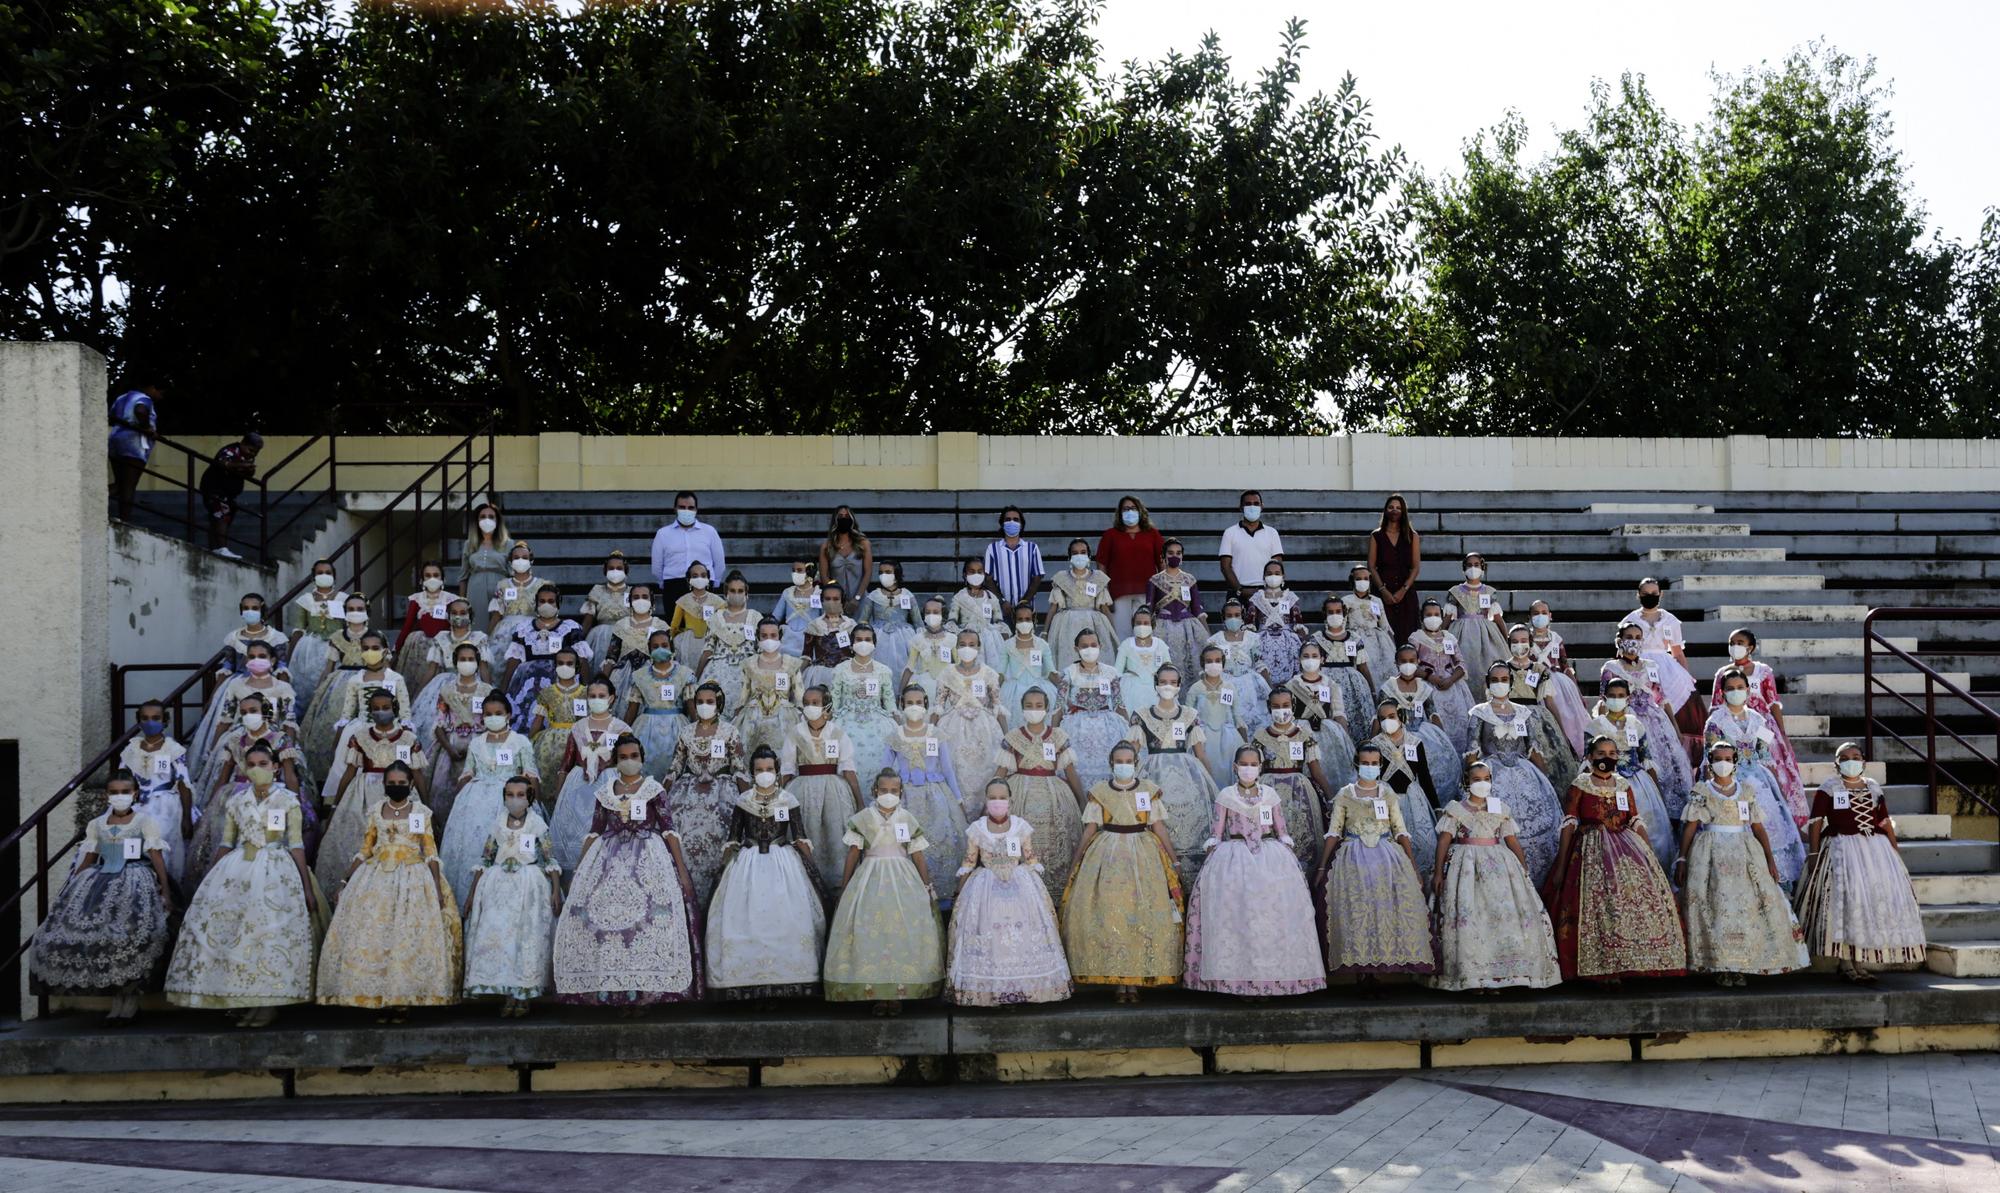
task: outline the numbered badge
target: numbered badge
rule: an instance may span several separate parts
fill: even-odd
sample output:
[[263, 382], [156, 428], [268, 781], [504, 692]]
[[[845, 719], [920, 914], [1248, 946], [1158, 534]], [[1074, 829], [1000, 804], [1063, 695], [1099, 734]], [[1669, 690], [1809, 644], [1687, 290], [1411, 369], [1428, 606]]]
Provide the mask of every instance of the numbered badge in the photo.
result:
[[1372, 799], [1373, 815], [1379, 820], [1387, 821], [1389, 816], [1387, 801], [1380, 798]]
[[130, 861], [137, 860], [142, 856], [143, 844], [142, 839], [135, 837], [128, 837], [121, 840], [123, 859]]
[[510, 748], [499, 748], [494, 751], [494, 759], [496, 766], [505, 767], [511, 767], [514, 763], [514, 751]]
[[1017, 858], [1022, 856], [1021, 842], [1018, 837], [1009, 836], [1005, 841], [1005, 851], [1008, 857]]

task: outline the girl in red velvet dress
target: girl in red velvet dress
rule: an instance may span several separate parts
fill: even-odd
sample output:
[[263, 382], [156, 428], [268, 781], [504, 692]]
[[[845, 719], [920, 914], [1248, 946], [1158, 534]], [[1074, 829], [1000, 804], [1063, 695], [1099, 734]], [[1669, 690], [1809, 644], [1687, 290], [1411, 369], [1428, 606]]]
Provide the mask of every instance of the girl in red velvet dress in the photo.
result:
[[1565, 813], [1556, 857], [1543, 893], [1554, 922], [1559, 963], [1564, 980], [1580, 978], [1614, 984], [1627, 976], [1679, 976], [1686, 971], [1686, 950], [1682, 926], [1670, 886], [1647, 839], [1630, 782], [1617, 773], [1617, 745], [1601, 734], [1589, 741], [1588, 770], [1573, 782], [1564, 797]]

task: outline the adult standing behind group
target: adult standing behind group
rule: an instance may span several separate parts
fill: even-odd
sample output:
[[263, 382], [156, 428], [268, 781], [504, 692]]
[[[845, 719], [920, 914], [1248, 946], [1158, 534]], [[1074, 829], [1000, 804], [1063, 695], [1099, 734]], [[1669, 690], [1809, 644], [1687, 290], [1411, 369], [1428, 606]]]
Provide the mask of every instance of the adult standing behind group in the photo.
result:
[[871, 541], [858, 525], [858, 520], [849, 506], [843, 505], [836, 508], [830, 521], [827, 535], [819, 550], [817, 579], [822, 583], [834, 583], [839, 585], [844, 593], [862, 594], [867, 591], [865, 582], [874, 568]]
[[1421, 539], [1411, 525], [1404, 496], [1396, 492], [1387, 498], [1377, 527], [1370, 535], [1368, 554], [1369, 567], [1381, 589], [1380, 593], [1397, 647], [1407, 643], [1419, 621], [1419, 605], [1415, 595], [1415, 587], [1421, 570]]
[[131, 521], [136, 492], [158, 436], [156, 402], [163, 397], [160, 387], [149, 384], [129, 389], [111, 400], [109, 412], [110, 429], [108, 451], [117, 516], [122, 520]]
[[1283, 561], [1284, 551], [1278, 531], [1261, 520], [1263, 498], [1257, 490], [1242, 492], [1239, 499], [1241, 520], [1223, 532], [1218, 554], [1222, 576], [1227, 592], [1245, 600], [1261, 587], [1267, 564], [1273, 560]]
[[698, 498], [693, 492], [681, 491], [675, 497], [675, 519], [657, 531], [650, 548], [652, 572], [659, 585], [657, 607], [670, 608], [689, 591], [686, 572], [696, 563], [704, 565], [712, 578], [726, 576], [723, 544], [714, 527], [698, 519]]
[[1031, 605], [1044, 575], [1042, 556], [1038, 544], [1022, 538], [1025, 528], [1025, 516], [1018, 506], [1007, 506], [1001, 512], [998, 519], [1001, 535], [987, 546], [984, 557], [986, 573], [1005, 603], [1010, 606], [1026, 603]]
[[1100, 536], [1096, 552], [1098, 566], [1109, 576], [1109, 592], [1113, 599], [1111, 619], [1119, 642], [1132, 636], [1134, 612], [1145, 602], [1148, 581], [1161, 570], [1165, 537], [1154, 526], [1145, 505], [1134, 495], [1120, 497], [1115, 523]]

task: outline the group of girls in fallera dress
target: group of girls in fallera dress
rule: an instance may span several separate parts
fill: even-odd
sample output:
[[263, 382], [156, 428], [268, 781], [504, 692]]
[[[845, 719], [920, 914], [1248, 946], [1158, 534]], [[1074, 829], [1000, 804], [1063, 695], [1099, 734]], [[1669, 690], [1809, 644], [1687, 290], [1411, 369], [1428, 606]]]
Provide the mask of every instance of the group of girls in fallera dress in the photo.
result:
[[[261, 1025], [290, 1003], [360, 1006], [394, 1022], [410, 1008], [486, 998], [514, 1017], [541, 999], [638, 1009], [680, 1000], [797, 998], [999, 1006], [1065, 1000], [1080, 986], [1111, 987], [1120, 1003], [1169, 985], [1258, 998], [1405, 980], [1460, 992], [1702, 972], [1725, 986], [1822, 963], [1854, 979], [1923, 960], [1924, 932], [1880, 788], [1850, 744], [1816, 792], [1804, 788], [1773, 677], [1748, 629], [1734, 633], [1704, 709], [1674, 620], [1647, 579], [1587, 702], [1545, 602], [1513, 621], [1479, 554], [1464, 557], [1464, 581], [1423, 602], [1358, 564], [1342, 592], [1302, 601], [1273, 556], [1250, 595], [1202, 593], [1180, 539], [1164, 538], [1142, 598], [1115, 612], [1111, 581], [1079, 539], [1050, 583], [1046, 610], [1002, 599], [982, 559], [967, 560], [956, 592], [912, 595], [897, 564], [872, 557], [877, 587], [827, 577], [802, 559], [764, 614], [739, 574], [712, 577], [697, 563], [670, 607], [614, 553], [587, 594], [540, 580], [534, 553], [488, 504], [477, 509], [457, 577], [426, 563], [392, 633], [324, 561], [283, 614], [246, 595], [217, 694], [186, 745], [168, 736], [164, 708], [146, 703], [31, 955], [42, 989], [110, 998], [113, 1019], [131, 1019], [143, 991]], [[1401, 498], [1390, 499], [1383, 530], [1408, 529]]]

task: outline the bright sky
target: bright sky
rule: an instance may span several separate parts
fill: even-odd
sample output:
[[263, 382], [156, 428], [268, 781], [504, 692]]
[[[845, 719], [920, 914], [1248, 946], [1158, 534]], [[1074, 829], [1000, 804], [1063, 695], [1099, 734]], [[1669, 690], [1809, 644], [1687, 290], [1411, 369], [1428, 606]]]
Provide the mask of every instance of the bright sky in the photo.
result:
[[1779, 63], [1790, 49], [1819, 37], [1858, 59], [1876, 58], [1877, 80], [1894, 88], [1888, 107], [1913, 194], [1946, 237], [1976, 239], [1985, 207], [2000, 206], [2000, 127], [1996, 126], [1993, 49], [2000, 44], [2000, 5], [1986, 0], [1812, 0], [1683, 0], [1670, 5], [1563, 0], [1350, 4], [1324, 0], [1107, 0], [1097, 36], [1112, 62], [1195, 49], [1205, 31], [1216, 31], [1236, 70], [1247, 79], [1274, 59], [1285, 22], [1294, 15], [1307, 18], [1302, 90], [1332, 92], [1345, 72], [1354, 73], [1384, 144], [1398, 144], [1427, 173], [1457, 166], [1462, 141], [1517, 108], [1528, 122], [1532, 157], [1553, 147], [1553, 130], [1580, 123], [1593, 77], [1614, 80], [1626, 70], [1645, 75], [1656, 98], [1685, 126], [1704, 118], [1712, 91], [1710, 68], [1732, 75], [1761, 62]]

